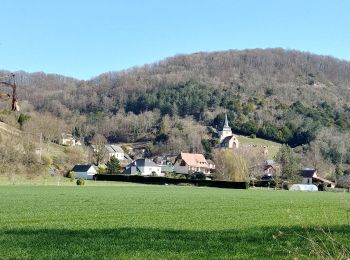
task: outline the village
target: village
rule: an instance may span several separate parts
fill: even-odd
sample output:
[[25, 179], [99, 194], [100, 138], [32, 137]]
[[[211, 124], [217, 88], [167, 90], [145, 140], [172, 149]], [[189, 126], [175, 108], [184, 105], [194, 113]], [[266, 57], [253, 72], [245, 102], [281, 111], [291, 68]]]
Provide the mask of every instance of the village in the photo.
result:
[[[77, 164], [68, 172], [67, 176], [86, 180], [94, 180], [98, 174], [119, 174], [129, 176], [137, 175], [140, 176], [163, 177], [188, 179], [209, 180], [215, 180], [216, 175], [219, 167], [212, 159], [205, 158], [204, 154], [196, 153], [182, 152], [176, 155], [171, 154], [149, 158], [144, 157], [145, 150], [139, 147], [132, 149], [124, 145], [114, 144], [92, 144], [89, 148], [89, 158], [91, 163], [94, 157], [98, 157], [97, 164], [87, 163]], [[249, 169], [248, 176], [239, 180], [249, 182], [251, 186], [277, 187], [277, 178], [280, 177], [280, 165], [271, 158], [268, 158], [268, 146], [261, 147], [261, 153], [265, 154], [266, 160], [261, 161], [256, 166]], [[335, 188], [335, 182], [318, 176], [317, 169], [311, 168], [304, 168], [299, 170], [300, 183], [294, 184], [291, 190], [306, 190], [311, 191], [324, 190], [324, 187]], [[240, 149], [257, 149], [257, 147], [249, 147], [245, 144], [241, 144], [229, 125], [227, 114], [225, 114], [225, 120], [222, 128], [217, 131], [219, 143], [214, 149], [221, 150], [225, 150], [234, 153], [240, 152]], [[61, 144], [65, 146], [78, 146], [83, 145], [81, 141], [75, 139], [73, 135], [69, 134], [63, 134]], [[110, 163], [114, 164], [114, 170], [108, 170]], [[288, 184], [288, 178], [281, 181]], [[283, 189], [283, 185], [279, 186]]]

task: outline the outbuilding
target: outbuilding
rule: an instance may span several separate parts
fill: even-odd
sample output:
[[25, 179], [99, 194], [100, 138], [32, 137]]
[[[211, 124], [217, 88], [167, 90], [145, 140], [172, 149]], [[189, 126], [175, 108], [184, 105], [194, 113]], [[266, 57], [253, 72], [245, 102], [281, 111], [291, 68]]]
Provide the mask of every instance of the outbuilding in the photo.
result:
[[73, 170], [77, 179], [81, 179], [92, 180], [95, 174], [97, 174], [97, 171], [93, 165], [75, 165], [72, 170], [72, 172]]

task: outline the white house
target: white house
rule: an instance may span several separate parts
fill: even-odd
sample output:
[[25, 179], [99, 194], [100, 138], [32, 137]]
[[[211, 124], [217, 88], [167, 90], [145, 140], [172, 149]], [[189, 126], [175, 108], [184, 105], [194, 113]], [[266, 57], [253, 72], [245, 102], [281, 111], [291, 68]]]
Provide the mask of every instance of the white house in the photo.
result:
[[[130, 160], [130, 158], [124, 151], [120, 146], [113, 144], [106, 144], [104, 147], [105, 150], [107, 155], [108, 155], [108, 159], [109, 161], [111, 157], [115, 157], [116, 158], [120, 161], [126, 160]], [[91, 147], [94, 152], [98, 152], [99, 147], [95, 145], [91, 145]]]
[[159, 176], [164, 176], [164, 175], [161, 171], [161, 167], [159, 166], [151, 160], [149, 159], [139, 159], [135, 161], [127, 166], [126, 169], [123, 173], [124, 174], [128, 174], [132, 175], [135, 174], [139, 174], [145, 176], [150, 176], [154, 175]]
[[97, 171], [93, 165], [75, 165], [72, 170], [73, 171], [75, 172], [75, 177], [78, 179], [82, 179], [91, 180], [96, 173], [97, 175]]
[[123, 160], [125, 160], [125, 154], [123, 150], [120, 146], [112, 144], [107, 144], [109, 145], [105, 145], [106, 150], [108, 151], [109, 159], [112, 157], [114, 157], [120, 161]]
[[81, 145], [80, 141], [79, 144], [75, 138], [74, 138], [72, 134], [70, 134], [62, 133], [61, 136], [61, 144], [65, 146], [70, 146]]

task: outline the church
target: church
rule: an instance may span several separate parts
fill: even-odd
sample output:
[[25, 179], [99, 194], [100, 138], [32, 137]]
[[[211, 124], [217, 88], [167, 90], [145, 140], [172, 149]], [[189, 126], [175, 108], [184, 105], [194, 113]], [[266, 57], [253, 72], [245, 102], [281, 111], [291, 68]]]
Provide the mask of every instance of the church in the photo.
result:
[[239, 148], [239, 142], [237, 138], [232, 132], [231, 128], [229, 127], [227, 115], [225, 112], [225, 120], [223, 128], [221, 131], [218, 131], [219, 135], [220, 147], [223, 148]]

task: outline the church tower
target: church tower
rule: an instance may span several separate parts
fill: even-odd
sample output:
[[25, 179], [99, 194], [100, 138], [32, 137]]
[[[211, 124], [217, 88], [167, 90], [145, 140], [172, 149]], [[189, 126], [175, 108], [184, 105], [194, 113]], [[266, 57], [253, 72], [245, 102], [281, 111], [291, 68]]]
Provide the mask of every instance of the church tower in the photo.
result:
[[228, 124], [227, 112], [226, 114], [225, 112], [225, 119], [224, 126], [222, 130], [223, 131], [219, 131], [220, 142], [224, 140], [225, 138], [229, 136], [233, 136], [232, 131]]

